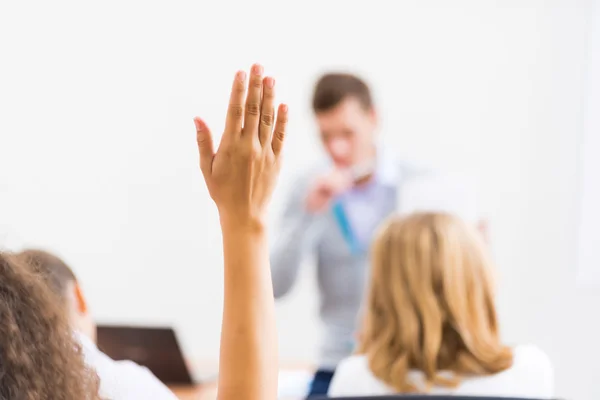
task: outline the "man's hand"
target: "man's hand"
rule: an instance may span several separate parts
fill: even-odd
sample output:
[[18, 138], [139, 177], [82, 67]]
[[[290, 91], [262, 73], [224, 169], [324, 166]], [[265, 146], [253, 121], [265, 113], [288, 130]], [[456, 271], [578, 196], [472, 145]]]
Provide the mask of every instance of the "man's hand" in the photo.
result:
[[318, 178], [309, 190], [306, 200], [306, 206], [309, 212], [314, 213], [324, 212], [329, 206], [334, 198], [352, 187], [353, 183], [352, 177], [349, 171], [343, 171], [339, 169], [333, 169], [332, 171]]
[[197, 132], [197, 140], [200, 157], [200, 167], [210, 194], [218, 208], [222, 223], [233, 221], [239, 226], [257, 224], [264, 224], [267, 209], [280, 169], [280, 155], [285, 135], [287, 119], [287, 106], [280, 105], [275, 120], [274, 101], [274, 93], [275, 80], [271, 77], [262, 78], [263, 68], [259, 65], [253, 65], [250, 76], [247, 96], [244, 102], [246, 90], [246, 74], [242, 70], [237, 73], [232, 87], [225, 129], [217, 152], [214, 151], [213, 137], [205, 122], [199, 118], [194, 119]]

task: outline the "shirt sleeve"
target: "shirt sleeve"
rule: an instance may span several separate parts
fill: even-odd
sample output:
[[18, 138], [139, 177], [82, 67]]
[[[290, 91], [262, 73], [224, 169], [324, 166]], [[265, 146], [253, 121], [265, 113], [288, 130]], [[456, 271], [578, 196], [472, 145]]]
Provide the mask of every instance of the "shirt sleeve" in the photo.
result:
[[320, 230], [317, 216], [310, 213], [306, 210], [305, 201], [309, 188], [310, 178], [305, 177], [294, 184], [285, 202], [283, 213], [272, 238], [273, 245], [270, 256], [273, 289], [275, 298], [281, 297], [288, 293], [296, 280], [300, 266], [306, 254], [314, 248], [318, 239]]

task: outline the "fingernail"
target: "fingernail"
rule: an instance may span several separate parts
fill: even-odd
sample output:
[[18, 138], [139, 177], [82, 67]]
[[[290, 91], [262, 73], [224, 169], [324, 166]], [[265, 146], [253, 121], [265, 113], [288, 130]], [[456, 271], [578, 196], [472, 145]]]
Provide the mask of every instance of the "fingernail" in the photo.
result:
[[202, 125], [198, 117], [195, 117], [194, 120], [193, 119], [197, 131], [201, 131], [202, 129]]
[[243, 83], [245, 83], [244, 82], [246, 78], [246, 73], [243, 71], [238, 71], [236, 75], [236, 79]]
[[256, 75], [262, 75], [263, 71], [263, 67], [259, 64], [255, 64], [252, 69], [252, 72]]
[[288, 110], [288, 106], [286, 104], [282, 104], [281, 108], [282, 112], [287, 112]]
[[273, 88], [275, 84], [275, 79], [271, 77], [267, 77], [265, 82], [267, 87], [269, 88]]

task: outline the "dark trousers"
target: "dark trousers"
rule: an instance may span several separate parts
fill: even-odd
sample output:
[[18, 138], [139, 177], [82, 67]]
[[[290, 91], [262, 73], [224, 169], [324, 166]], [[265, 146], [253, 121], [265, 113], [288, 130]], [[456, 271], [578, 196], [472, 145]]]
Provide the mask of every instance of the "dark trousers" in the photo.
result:
[[309, 393], [307, 398], [319, 397], [327, 395], [328, 390], [335, 371], [329, 370], [318, 370], [315, 374], [313, 381], [311, 385]]

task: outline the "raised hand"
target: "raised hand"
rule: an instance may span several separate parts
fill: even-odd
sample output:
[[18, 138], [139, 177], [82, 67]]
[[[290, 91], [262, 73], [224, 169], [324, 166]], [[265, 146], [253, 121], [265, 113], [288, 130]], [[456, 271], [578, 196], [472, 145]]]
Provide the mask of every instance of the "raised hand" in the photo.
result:
[[268, 206], [280, 169], [280, 155], [284, 139], [287, 119], [287, 106], [279, 106], [276, 119], [274, 109], [274, 79], [270, 77], [263, 78], [263, 68], [255, 64], [250, 75], [246, 99], [246, 73], [239, 71], [233, 82], [225, 129], [218, 150], [214, 152], [213, 137], [205, 122], [199, 118], [195, 119], [198, 147], [200, 154], [200, 166], [209, 191], [219, 210], [223, 243], [224, 267], [224, 289], [223, 320], [221, 332], [218, 395], [219, 400], [277, 400], [278, 360], [274, 305], [265, 220]]
[[240, 70], [236, 75], [232, 87], [225, 128], [218, 150], [214, 151], [213, 137], [206, 123], [200, 118], [194, 118], [196, 128], [201, 170], [211, 196], [218, 208], [222, 224], [234, 220], [238, 224], [264, 223], [265, 214], [280, 170], [280, 155], [285, 135], [287, 119], [287, 105], [279, 105], [276, 119], [274, 107], [275, 97], [275, 80], [271, 77], [263, 77], [263, 68], [259, 65], [254, 65], [251, 70], [246, 97], [246, 73]]

